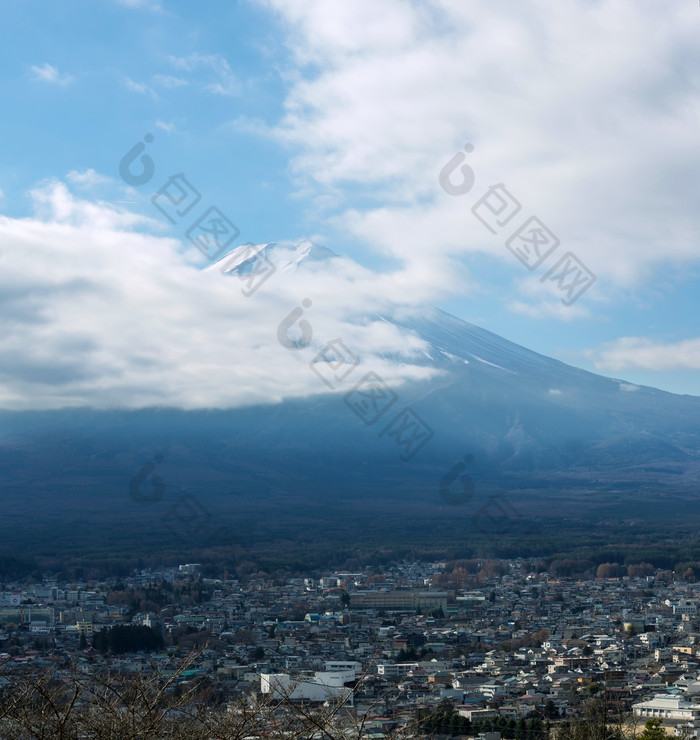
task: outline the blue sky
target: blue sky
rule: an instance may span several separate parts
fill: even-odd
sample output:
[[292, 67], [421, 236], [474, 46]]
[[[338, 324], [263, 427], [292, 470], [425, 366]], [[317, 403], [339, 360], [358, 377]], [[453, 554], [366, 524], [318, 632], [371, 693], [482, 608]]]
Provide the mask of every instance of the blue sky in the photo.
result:
[[[231, 402], [183, 389], [202, 372], [215, 376], [241, 355], [222, 356], [221, 332], [239, 347], [260, 347], [264, 339], [247, 331], [251, 326], [271, 326], [313, 286], [273, 287], [268, 300], [236, 302], [200, 277], [206, 262], [186, 241], [183, 226], [170, 226], [154, 208], [149, 197], [172, 175], [181, 173], [240, 229], [238, 243], [313, 240], [351, 259], [329, 279], [339, 314], [379, 311], [389, 303], [433, 304], [535, 350], [596, 372], [681, 393], [700, 394], [698, 194], [700, 190], [700, 8], [690, 1], [671, 5], [641, 0], [522, 0], [477, 4], [454, 1], [247, 0], [196, 4], [166, 0], [28, 1], [4, 6], [0, 82], [4, 105], [0, 123], [0, 219], [8, 327], [4, 341], [0, 405], [9, 408], [168, 403], [190, 407]], [[560, 246], [539, 266], [529, 271], [504, 244], [513, 231], [533, 215], [557, 237]], [[568, 307], [556, 282], [540, 280], [568, 251], [597, 277], [590, 287]], [[471, 211], [500, 182], [522, 207], [512, 221], [492, 235]], [[145, 186], [131, 188], [119, 178], [119, 161], [148, 132], [155, 175]], [[450, 195], [439, 184], [440, 171], [468, 142], [475, 148], [462, 160], [474, 173], [474, 186], [462, 195]], [[127, 327], [150, 321], [161, 347], [136, 351]], [[281, 379], [272, 373], [262, 395], [275, 398], [306, 392], [292, 371], [290, 385], [272, 392]], [[265, 374], [258, 366], [242, 364], [239, 382]], [[379, 353], [388, 339], [377, 330], [369, 342]], [[181, 375], [163, 380], [166, 356]], [[229, 309], [237, 325], [215, 323]], [[267, 369], [278, 362], [272, 353], [261, 361]], [[179, 354], [184, 346], [201, 366]]]

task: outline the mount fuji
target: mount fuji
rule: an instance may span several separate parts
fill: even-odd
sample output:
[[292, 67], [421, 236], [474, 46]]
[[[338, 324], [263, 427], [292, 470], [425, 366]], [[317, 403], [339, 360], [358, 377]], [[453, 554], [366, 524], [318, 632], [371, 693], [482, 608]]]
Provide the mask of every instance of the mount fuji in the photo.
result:
[[[424, 341], [423, 355], [410, 362], [439, 371], [429, 380], [405, 384], [397, 393], [428, 422], [437, 443], [426, 447], [422, 455], [431, 460], [468, 449], [494, 471], [612, 472], [616, 476], [632, 477], [647, 472], [672, 475], [674, 482], [695, 483], [700, 469], [700, 398], [674, 394], [590, 373], [537, 353], [437, 309], [427, 307], [409, 319], [390, 312], [379, 317]], [[305, 242], [291, 249], [272, 244], [262, 246], [242, 262], [225, 258], [208, 268], [239, 278], [253, 274], [262, 257], [284, 273], [306, 268], [309, 262], [322, 262], [336, 255], [324, 247]], [[349, 419], [340, 410], [319, 422], [319, 428], [333, 429], [337, 423], [348, 434]], [[309, 402], [309, 410], [319, 402]], [[369, 448], [364, 454], [376, 454]]]
[[[700, 474], [700, 400], [593, 374], [539, 354], [432, 307], [411, 314], [390, 308], [370, 319], [387, 323], [423, 348], [409, 362], [424, 371], [394, 387], [353, 358], [353, 348], [315, 344], [307, 348], [311, 369], [319, 375], [319, 384], [343, 376], [342, 390], [227, 410], [184, 411], [159, 407], [134, 411], [75, 409], [46, 412], [4, 412], [0, 417], [2, 483], [8, 514], [0, 524], [3, 541], [30, 551], [90, 548], [127, 552], [137, 545], [145, 552], [194, 549], [217, 544], [261, 545], [279, 551], [319, 540], [346, 548], [359, 541], [417, 543], [461, 542], [479, 536], [474, 518], [498, 500], [501, 517], [526, 521], [596, 521], [612, 517], [634, 522], [652, 505], [687, 520]], [[292, 280], [297, 272], [320, 269], [336, 255], [326, 248], [306, 242], [296, 245], [272, 244], [240, 247], [206, 269], [250, 287], [270, 274]], [[146, 493], [135, 495], [133, 481], [147, 464]], [[406, 357], [388, 352], [381, 360], [401, 366]], [[187, 524], [182, 503], [199, 524]]]

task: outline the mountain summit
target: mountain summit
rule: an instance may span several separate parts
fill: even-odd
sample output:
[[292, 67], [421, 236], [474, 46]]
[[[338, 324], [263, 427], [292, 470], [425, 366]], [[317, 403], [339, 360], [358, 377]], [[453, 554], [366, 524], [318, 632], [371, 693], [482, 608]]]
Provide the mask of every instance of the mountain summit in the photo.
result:
[[296, 270], [303, 262], [307, 267], [310, 263], [323, 261], [339, 256], [331, 250], [308, 240], [304, 240], [295, 244], [274, 242], [256, 245], [251, 243], [242, 245], [228, 253], [205, 268], [207, 272], [219, 271], [223, 275], [246, 275], [254, 271], [256, 262], [263, 260], [273, 265], [282, 272], [290, 272]]

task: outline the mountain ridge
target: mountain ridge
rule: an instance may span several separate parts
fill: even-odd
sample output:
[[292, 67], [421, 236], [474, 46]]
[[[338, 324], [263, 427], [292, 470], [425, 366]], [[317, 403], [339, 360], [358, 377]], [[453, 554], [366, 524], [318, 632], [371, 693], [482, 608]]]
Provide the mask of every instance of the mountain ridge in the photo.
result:
[[[425, 352], [413, 355], [410, 362], [437, 370], [429, 379], [406, 381], [390, 389], [396, 399], [378, 419], [364, 419], [353, 399], [369, 367], [355, 368], [342, 393], [323, 393], [231, 409], [186, 411], [166, 407], [107, 411], [79, 409], [0, 412], [0, 469], [9, 515], [0, 526], [0, 536], [16, 544], [18, 520], [32, 523], [23, 536], [35, 548], [66, 540], [67, 535], [55, 531], [55, 522], [77, 522], [98, 534], [106, 546], [165, 547], [168, 513], [183, 496], [192, 495], [211, 516], [235, 530], [240, 541], [264, 541], [321, 519], [337, 539], [348, 522], [380, 537], [393, 530], [416, 531], [392, 518], [396, 506], [434, 532], [456, 532], [489, 497], [507, 495], [532, 517], [559, 515], [585, 517], [589, 508], [631, 506], [624, 492], [634, 490], [637, 503], [692, 498], [700, 478], [700, 399], [601, 376], [542, 355], [433, 307], [422, 315], [399, 308], [380, 317], [421, 340]], [[308, 243], [289, 246], [270, 243], [263, 250], [272, 264], [289, 266], [288, 273], [338, 256]], [[147, 506], [130, 496], [130, 482], [139, 469], [158, 456], [157, 471], [166, 488], [163, 500]], [[470, 505], [454, 506], [440, 493], [442, 483], [458, 467], [475, 485]], [[208, 268], [234, 276], [246, 270], [255, 271], [259, 250], [238, 264], [230, 254]], [[406, 446], [402, 425], [419, 432], [419, 444]]]

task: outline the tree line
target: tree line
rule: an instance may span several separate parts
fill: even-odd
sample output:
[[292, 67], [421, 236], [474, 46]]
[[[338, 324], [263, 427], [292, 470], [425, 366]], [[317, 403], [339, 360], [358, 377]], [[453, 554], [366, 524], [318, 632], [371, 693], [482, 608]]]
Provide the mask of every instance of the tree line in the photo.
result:
[[113, 627], [100, 630], [93, 635], [92, 646], [97, 650], [104, 653], [110, 651], [115, 654], [120, 654], [143, 651], [147, 652], [161, 650], [164, 645], [164, 639], [160, 630], [144, 625], [118, 625]]

